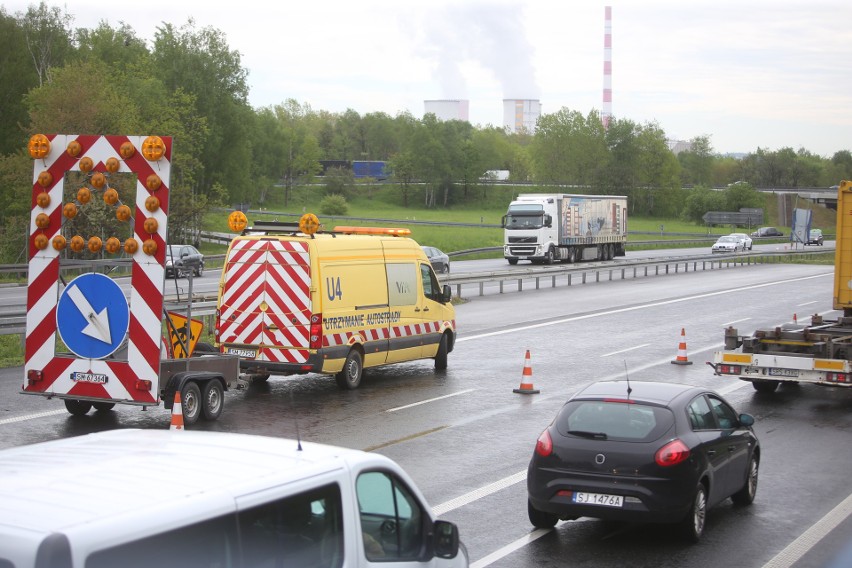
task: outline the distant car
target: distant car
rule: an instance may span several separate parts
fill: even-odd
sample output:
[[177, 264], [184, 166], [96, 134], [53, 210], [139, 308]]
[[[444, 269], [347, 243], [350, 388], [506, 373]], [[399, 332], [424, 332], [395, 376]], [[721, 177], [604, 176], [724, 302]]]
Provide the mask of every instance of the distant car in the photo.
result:
[[737, 238], [743, 241], [744, 246], [744, 250], [752, 250], [753, 246], [753, 242], [752, 238], [748, 235], [744, 233], [731, 233], [730, 236]]
[[591, 384], [570, 398], [538, 439], [527, 472], [528, 518], [536, 528], [551, 528], [559, 521], [588, 517], [614, 521], [673, 523], [687, 540], [699, 541], [704, 529], [707, 510], [730, 497], [738, 505], [750, 505], [755, 498], [761, 452], [759, 441], [752, 429], [754, 418], [748, 414], [739, 414], [718, 394], [706, 388], [676, 383], [617, 381], [604, 381]]
[[779, 231], [774, 227], [762, 227], [751, 233], [751, 237], [775, 237], [784, 236], [783, 232]]
[[727, 253], [736, 252], [741, 250], [745, 250], [745, 243], [739, 238], [729, 235], [728, 235], [717, 238], [719, 239], [713, 244], [711, 249], [712, 253]]
[[805, 245], [817, 245], [822, 246], [824, 243], [824, 238], [821, 229], [811, 229], [809, 232], [809, 236]]
[[448, 274], [450, 271], [450, 261], [448, 255], [435, 247], [427, 246], [421, 246], [422, 249], [428, 258], [435, 272]]
[[166, 249], [165, 270], [167, 278], [182, 277], [186, 276], [191, 272], [196, 276], [202, 276], [204, 268], [204, 256], [192, 245], [184, 244], [182, 245], [168, 245]]

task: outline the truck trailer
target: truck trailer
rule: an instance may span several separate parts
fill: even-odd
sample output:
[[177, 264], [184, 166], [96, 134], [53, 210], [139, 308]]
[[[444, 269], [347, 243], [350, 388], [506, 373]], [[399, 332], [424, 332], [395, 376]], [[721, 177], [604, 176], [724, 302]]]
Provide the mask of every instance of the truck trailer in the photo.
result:
[[833, 308], [843, 313], [834, 320], [818, 315], [811, 316], [809, 325], [792, 324], [757, 330], [751, 335], [739, 335], [737, 328], [729, 327], [724, 331], [725, 349], [714, 354], [713, 362], [708, 362], [716, 374], [722, 376], [736, 376], [751, 383], [757, 392], [774, 392], [781, 383], [809, 383], [831, 386], [852, 387], [852, 216], [848, 213], [852, 208], [852, 181], [842, 181], [839, 186], [833, 298]]
[[504, 258], [513, 266], [520, 260], [529, 260], [535, 264], [550, 264], [555, 261], [565, 261], [572, 263], [582, 260], [611, 260], [616, 256], [624, 256], [627, 237], [627, 198], [623, 196], [562, 194], [521, 194], [510, 203], [502, 222], [504, 230]]

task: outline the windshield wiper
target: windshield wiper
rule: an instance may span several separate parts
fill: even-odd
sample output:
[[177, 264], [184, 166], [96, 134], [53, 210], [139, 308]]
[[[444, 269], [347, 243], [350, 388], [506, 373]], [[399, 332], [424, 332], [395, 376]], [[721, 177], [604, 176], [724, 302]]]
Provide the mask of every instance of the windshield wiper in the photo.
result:
[[608, 438], [606, 433], [602, 432], [596, 432], [577, 430], [570, 430], [566, 432], [571, 435], [574, 435], [582, 437], [606, 440]]

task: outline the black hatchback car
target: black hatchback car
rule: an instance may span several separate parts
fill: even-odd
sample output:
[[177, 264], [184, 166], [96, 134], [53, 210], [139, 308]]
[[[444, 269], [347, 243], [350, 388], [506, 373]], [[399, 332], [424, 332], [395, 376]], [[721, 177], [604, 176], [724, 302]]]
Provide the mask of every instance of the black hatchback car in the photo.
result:
[[718, 394], [708, 389], [680, 384], [653, 382], [604, 381], [591, 384], [570, 398], [538, 439], [528, 470], [528, 516], [533, 525], [540, 528], [552, 528], [557, 521], [588, 517], [618, 521], [675, 523], [689, 541], [698, 541], [703, 533], [707, 509], [731, 497], [736, 504], [747, 505], [753, 501], [757, 489], [760, 447], [752, 428], [755, 419], [747, 414], [739, 414]]
[[191, 272], [196, 276], [202, 276], [204, 268], [204, 256], [194, 246], [186, 244], [174, 245], [167, 245], [166, 253], [165, 268], [166, 278], [181, 277], [187, 276]]

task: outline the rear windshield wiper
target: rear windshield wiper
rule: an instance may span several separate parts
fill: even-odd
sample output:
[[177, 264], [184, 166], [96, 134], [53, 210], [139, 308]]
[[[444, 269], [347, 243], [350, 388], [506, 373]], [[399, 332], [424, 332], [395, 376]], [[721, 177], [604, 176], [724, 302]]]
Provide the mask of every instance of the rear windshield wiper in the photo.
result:
[[603, 432], [596, 432], [577, 430], [571, 430], [567, 431], [568, 434], [582, 437], [600, 439], [607, 440], [607, 434]]

